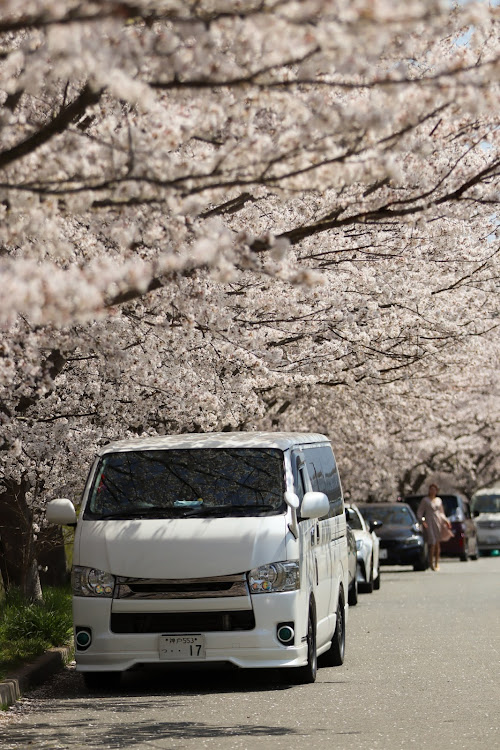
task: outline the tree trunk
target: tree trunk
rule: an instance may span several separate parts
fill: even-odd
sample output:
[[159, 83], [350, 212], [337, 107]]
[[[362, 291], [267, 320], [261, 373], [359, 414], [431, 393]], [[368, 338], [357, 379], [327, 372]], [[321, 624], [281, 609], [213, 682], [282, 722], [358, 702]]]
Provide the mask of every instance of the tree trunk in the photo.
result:
[[5, 590], [15, 587], [19, 588], [27, 600], [38, 601], [42, 600], [42, 593], [35, 550], [35, 544], [32, 525], [32, 514], [25, 500], [27, 485], [22, 481], [18, 484], [8, 479], [4, 484], [5, 491], [0, 494], [0, 569]]
[[53, 525], [41, 529], [37, 536], [35, 548], [42, 588], [46, 586], [61, 586], [68, 583], [69, 578], [67, 566], [63, 533], [61, 527]]

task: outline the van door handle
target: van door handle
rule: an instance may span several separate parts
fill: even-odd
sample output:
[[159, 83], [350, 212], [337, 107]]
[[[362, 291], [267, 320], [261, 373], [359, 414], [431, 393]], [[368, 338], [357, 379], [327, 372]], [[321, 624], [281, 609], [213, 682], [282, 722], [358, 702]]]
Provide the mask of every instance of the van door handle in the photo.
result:
[[311, 529], [310, 534], [311, 546], [314, 546], [315, 542], [315, 531], [314, 527], [312, 528]]

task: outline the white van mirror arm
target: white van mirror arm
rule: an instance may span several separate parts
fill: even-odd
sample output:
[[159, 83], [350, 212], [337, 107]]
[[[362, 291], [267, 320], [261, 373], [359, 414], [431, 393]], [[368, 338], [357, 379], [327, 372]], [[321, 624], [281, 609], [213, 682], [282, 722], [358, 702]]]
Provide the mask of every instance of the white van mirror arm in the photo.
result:
[[297, 514], [297, 510], [301, 502], [295, 492], [290, 491], [286, 491], [284, 497], [286, 504], [290, 507], [291, 511], [292, 520], [288, 525], [289, 530], [296, 539], [298, 539], [299, 534]]

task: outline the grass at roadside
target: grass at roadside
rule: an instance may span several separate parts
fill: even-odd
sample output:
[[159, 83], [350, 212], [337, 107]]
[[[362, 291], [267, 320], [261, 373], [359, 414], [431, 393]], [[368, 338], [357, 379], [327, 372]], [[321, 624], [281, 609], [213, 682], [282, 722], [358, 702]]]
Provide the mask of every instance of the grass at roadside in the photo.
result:
[[0, 680], [17, 668], [34, 659], [51, 647], [64, 646], [71, 644], [72, 635], [71, 589], [67, 588], [47, 588], [44, 592], [44, 602], [39, 604], [26, 603], [18, 590], [9, 591], [0, 603]]

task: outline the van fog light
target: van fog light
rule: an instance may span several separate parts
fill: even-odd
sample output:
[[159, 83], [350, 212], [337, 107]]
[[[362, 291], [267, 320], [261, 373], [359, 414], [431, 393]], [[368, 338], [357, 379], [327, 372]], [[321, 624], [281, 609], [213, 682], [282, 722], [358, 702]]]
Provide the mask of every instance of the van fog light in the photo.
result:
[[294, 632], [293, 623], [283, 623], [278, 625], [277, 630], [277, 636], [280, 642], [287, 645], [293, 642], [295, 633]]
[[90, 646], [92, 638], [90, 629], [86, 628], [76, 628], [76, 634], [75, 638], [77, 646], [79, 650], [86, 650]]

